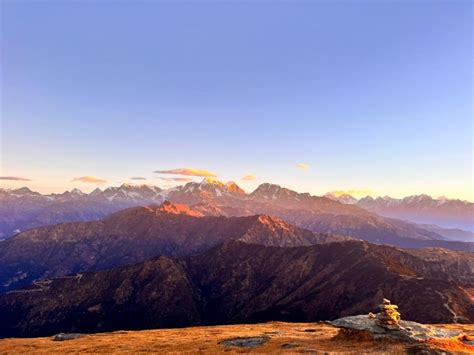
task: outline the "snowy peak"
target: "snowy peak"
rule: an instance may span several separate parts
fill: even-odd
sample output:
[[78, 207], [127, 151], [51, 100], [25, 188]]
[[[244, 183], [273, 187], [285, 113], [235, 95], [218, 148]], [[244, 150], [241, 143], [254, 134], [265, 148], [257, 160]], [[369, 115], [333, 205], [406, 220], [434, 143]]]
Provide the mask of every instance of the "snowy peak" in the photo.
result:
[[76, 188], [75, 188], [71, 190], [71, 194], [74, 195], [81, 196], [85, 194], [80, 190], [81, 189]]
[[90, 196], [96, 196], [101, 194], [102, 192], [103, 191], [99, 188], [97, 188], [93, 190], [90, 194]]
[[158, 202], [163, 200], [160, 194], [163, 190], [156, 186], [142, 185], [123, 184], [118, 187], [110, 187], [102, 191], [100, 189], [96, 189], [89, 195], [98, 198], [103, 198], [111, 202], [113, 201], [122, 200], [139, 201]]
[[117, 189], [125, 191], [142, 192], [149, 192], [151, 191], [155, 193], [158, 193], [162, 191], [162, 189], [156, 186], [143, 184], [139, 185], [124, 183]]
[[208, 194], [213, 196], [218, 197], [225, 195], [241, 195], [245, 193], [240, 187], [233, 182], [229, 182], [225, 184], [222, 182], [214, 179], [208, 178], [204, 178], [200, 183], [194, 182], [188, 183], [178, 190], [184, 193], [189, 193]]
[[76, 188], [75, 188], [70, 191], [65, 191], [64, 193], [60, 194], [55, 194], [48, 196], [53, 199], [57, 199], [61, 201], [65, 201], [70, 199], [74, 199], [73, 200], [87, 196], [87, 194], [83, 193], [80, 189]]
[[294, 191], [284, 188], [279, 185], [267, 183], [263, 183], [257, 187], [257, 189], [253, 191], [250, 195], [252, 199], [263, 200], [289, 199], [294, 200], [298, 200], [299, 195], [305, 195], [309, 196], [309, 194], [300, 194]]
[[358, 200], [351, 195], [347, 193], [342, 193], [330, 192], [324, 195], [324, 197], [326, 197], [332, 200], [340, 202], [344, 204], [356, 204]]
[[38, 193], [31, 190], [27, 187], [22, 187], [22, 188], [11, 190], [7, 190], [10, 194], [16, 197], [22, 197], [34, 196], [38, 196], [42, 195]]
[[210, 178], [204, 178], [199, 184], [202, 186], [213, 186], [221, 188], [225, 187], [225, 184], [218, 180]]
[[21, 194], [37, 194], [31, 190], [27, 187], [22, 187], [17, 189], [11, 190], [12, 193]]
[[228, 192], [243, 195], [245, 195], [245, 191], [238, 186], [235, 182], [231, 181], [230, 181], [226, 183], [226, 188]]
[[456, 228], [468, 230], [473, 230], [474, 203], [452, 199], [435, 199], [426, 194], [408, 196], [401, 199], [387, 197], [369, 198], [364, 198], [358, 201], [357, 206], [386, 217], [401, 219], [423, 224], [435, 224], [450, 228]]
[[124, 190], [133, 189], [134, 185], [128, 183], [124, 183], [118, 188]]
[[[417, 207], [421, 208], [428, 207], [438, 207], [444, 205], [472, 205], [472, 203], [467, 201], [462, 201], [458, 199], [450, 199], [444, 196], [441, 196], [437, 198], [433, 198], [432, 196], [425, 194], [420, 194], [418, 195], [413, 195], [402, 198], [393, 198], [387, 195], [374, 198], [370, 196], [367, 196], [358, 200], [359, 201], [355, 202], [364, 207], [372, 205], [384, 206]], [[329, 197], [330, 192], [324, 196]]]
[[0, 199], [20, 199], [24, 199], [29, 200], [27, 199], [38, 200], [43, 200], [47, 198], [46, 196], [34, 191], [33, 191], [26, 187], [16, 189], [12, 189], [0, 188]]
[[407, 204], [429, 204], [435, 201], [432, 197], [426, 194], [422, 194], [418, 195], [415, 195], [406, 197], [402, 199], [402, 203]]
[[376, 204], [380, 206], [402, 206], [409, 207], [407, 206], [422, 208], [435, 207], [440, 206], [444, 204], [460, 204], [458, 203], [466, 204], [470, 203], [458, 200], [450, 199], [443, 197], [436, 199], [426, 194], [420, 194], [418, 195], [413, 195], [402, 198], [393, 198], [389, 196], [385, 196], [374, 198], [368, 196], [359, 200], [358, 203], [361, 205]]

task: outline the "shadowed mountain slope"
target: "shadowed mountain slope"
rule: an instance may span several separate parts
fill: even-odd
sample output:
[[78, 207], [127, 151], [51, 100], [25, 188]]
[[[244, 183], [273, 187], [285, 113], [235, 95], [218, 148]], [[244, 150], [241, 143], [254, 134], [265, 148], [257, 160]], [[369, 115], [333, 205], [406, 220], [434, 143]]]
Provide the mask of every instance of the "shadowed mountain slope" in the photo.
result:
[[37, 279], [60, 276], [82, 271], [92, 271], [136, 263], [158, 255], [179, 256], [199, 253], [226, 241], [238, 239], [250, 243], [279, 246], [291, 246], [306, 245], [348, 239], [347, 237], [315, 233], [295, 227], [276, 218], [261, 215], [229, 218], [221, 216], [202, 217], [201, 213], [186, 206], [166, 202], [159, 206], [129, 208], [98, 221], [68, 223], [32, 229], [0, 243], [0, 283], [2, 292], [26, 285]]
[[440, 250], [404, 250], [392, 247], [375, 245], [360, 241], [349, 241], [290, 248], [273, 247], [231, 241], [198, 255], [175, 259], [161, 257], [127, 267], [44, 281], [24, 289], [0, 295], [0, 336], [36, 336], [53, 334], [59, 332], [88, 332], [211, 324], [257, 322], [270, 320], [303, 321], [327, 320], [349, 315], [362, 314], [375, 309], [382, 296], [396, 300], [405, 319], [423, 322], [474, 322], [474, 306], [472, 302], [474, 283], [474, 256], [468, 253]]

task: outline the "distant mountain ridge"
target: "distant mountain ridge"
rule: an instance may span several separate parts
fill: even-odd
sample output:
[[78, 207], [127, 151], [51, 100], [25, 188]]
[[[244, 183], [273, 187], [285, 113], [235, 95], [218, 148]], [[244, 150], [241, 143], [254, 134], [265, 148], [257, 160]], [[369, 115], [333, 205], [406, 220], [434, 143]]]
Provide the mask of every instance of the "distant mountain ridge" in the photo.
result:
[[103, 191], [96, 189], [88, 195], [75, 190], [61, 194], [49, 195], [44, 196], [26, 189], [0, 191], [0, 231], [5, 238], [17, 232], [34, 227], [72, 221], [81, 221], [96, 220], [116, 211], [135, 206], [144, 206], [161, 203], [165, 200], [193, 206], [194, 211], [204, 215], [245, 216], [259, 214], [275, 216], [297, 226], [317, 232], [347, 235], [377, 243], [383, 243], [397, 245], [404, 247], [415, 247], [426, 244], [418, 241], [433, 241], [445, 239], [436, 231], [398, 220], [382, 217], [357, 205], [343, 204], [326, 197], [313, 196], [308, 193], [299, 193], [274, 184], [263, 183], [256, 190], [248, 194], [232, 182], [226, 184], [212, 179], [205, 179], [201, 182], [192, 182], [167, 190], [145, 185], [125, 185], [108, 188]]
[[391, 219], [383, 218], [360, 207], [343, 204], [325, 197], [312, 196], [308, 193], [299, 193], [277, 185], [266, 183], [262, 184], [250, 194], [234, 193], [223, 188], [224, 184], [211, 180], [206, 180], [202, 183], [189, 183], [166, 192], [169, 199], [176, 202], [189, 204], [207, 215], [241, 216], [255, 214], [264, 214], [275, 216], [300, 227], [314, 231], [347, 235], [377, 243], [383, 243], [397, 245], [403, 247], [437, 246], [451, 248], [455, 245], [438, 241], [444, 238], [437, 233], [423, 228], [412, 223]]
[[140, 185], [139, 186], [124, 184], [119, 187], [110, 187], [104, 190], [96, 189], [89, 194], [84, 193], [77, 189], [59, 194], [42, 195], [27, 188], [13, 189], [15, 190], [0, 189], [0, 240], [7, 238], [21, 231], [36, 227], [66, 222], [96, 220], [117, 211], [134, 206], [142, 206], [161, 202], [165, 199], [160, 195], [163, 190], [155, 186]]
[[90, 332], [215, 324], [245, 323], [281, 320], [301, 322], [335, 319], [344, 316], [366, 313], [376, 308], [382, 297], [396, 300], [403, 315], [411, 320], [432, 323], [458, 322], [469, 323], [474, 322], [474, 306], [472, 302], [474, 283], [474, 254], [434, 249], [403, 250], [395, 247], [376, 245], [361, 241], [346, 241], [308, 246], [285, 248], [245, 243], [241, 241], [228, 241], [199, 255], [177, 258], [161, 257], [125, 267], [43, 281], [24, 289], [0, 295], [0, 337], [25, 336], [46, 336], [61, 332]]
[[457, 199], [437, 198], [437, 199], [425, 194], [409, 196], [398, 199], [387, 196], [374, 198], [370, 196], [358, 199], [348, 194], [339, 194], [329, 193], [324, 196], [342, 203], [356, 205], [365, 209], [386, 217], [401, 219], [421, 224], [431, 224], [450, 229], [462, 229], [468, 231], [474, 232], [474, 203]]

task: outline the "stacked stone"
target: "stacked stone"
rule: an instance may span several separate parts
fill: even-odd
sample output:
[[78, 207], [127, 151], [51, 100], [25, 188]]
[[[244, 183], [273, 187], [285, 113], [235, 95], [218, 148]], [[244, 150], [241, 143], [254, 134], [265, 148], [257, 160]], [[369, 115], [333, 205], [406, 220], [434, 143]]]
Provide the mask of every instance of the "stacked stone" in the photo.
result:
[[390, 300], [383, 298], [383, 301], [379, 308], [381, 312], [376, 315], [376, 322], [379, 326], [390, 329], [399, 329], [400, 314], [398, 311], [398, 305], [392, 305]]

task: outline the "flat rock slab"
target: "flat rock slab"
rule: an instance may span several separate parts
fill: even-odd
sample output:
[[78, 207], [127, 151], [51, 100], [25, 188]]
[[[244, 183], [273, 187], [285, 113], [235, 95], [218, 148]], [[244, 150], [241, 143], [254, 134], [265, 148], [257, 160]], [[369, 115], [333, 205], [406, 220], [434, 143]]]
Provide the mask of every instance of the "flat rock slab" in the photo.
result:
[[271, 338], [267, 337], [250, 337], [246, 338], [240, 338], [228, 339], [221, 342], [220, 344], [226, 346], [248, 347], [255, 347], [260, 346], [266, 343]]
[[77, 339], [82, 337], [86, 335], [85, 334], [79, 333], [59, 333], [53, 337], [53, 341], [63, 341]]
[[300, 345], [296, 343], [286, 343], [279, 346], [283, 349], [291, 349], [299, 347]]
[[332, 325], [341, 328], [364, 331], [367, 331], [371, 333], [376, 337], [382, 337], [386, 336], [398, 339], [419, 341], [423, 340], [436, 339], [451, 338], [459, 336], [463, 333], [459, 331], [443, 329], [414, 322], [408, 321], [399, 321], [400, 328], [396, 329], [388, 329], [377, 325], [375, 321], [367, 315], [359, 315], [357, 316], [345, 317], [329, 322]]

